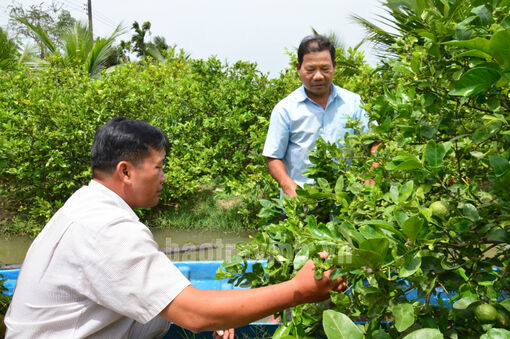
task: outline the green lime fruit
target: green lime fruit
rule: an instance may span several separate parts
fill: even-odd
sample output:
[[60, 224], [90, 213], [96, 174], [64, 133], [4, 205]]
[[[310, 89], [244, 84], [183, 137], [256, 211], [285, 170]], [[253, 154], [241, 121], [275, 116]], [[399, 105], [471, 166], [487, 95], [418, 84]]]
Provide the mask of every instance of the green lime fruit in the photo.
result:
[[475, 315], [478, 320], [482, 323], [494, 323], [497, 319], [499, 314], [495, 307], [491, 305], [487, 304], [481, 304], [476, 307], [475, 311]]
[[449, 213], [449, 209], [446, 203], [445, 203], [441, 201], [434, 201], [429, 207], [432, 213], [432, 215], [440, 218], [444, 218], [448, 217]]

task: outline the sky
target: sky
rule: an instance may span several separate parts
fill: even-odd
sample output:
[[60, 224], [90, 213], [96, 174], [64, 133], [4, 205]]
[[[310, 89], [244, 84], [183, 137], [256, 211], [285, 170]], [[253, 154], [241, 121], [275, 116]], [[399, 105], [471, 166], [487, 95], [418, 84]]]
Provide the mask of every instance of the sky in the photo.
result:
[[[231, 64], [239, 60], [256, 62], [259, 70], [272, 76], [277, 76], [281, 71], [289, 66], [289, 57], [285, 51], [296, 49], [302, 38], [312, 33], [312, 28], [323, 34], [334, 32], [347, 47], [354, 47], [364, 38], [363, 28], [352, 20], [351, 15], [355, 14], [373, 21], [380, 15], [386, 14], [378, 0], [280, 0], [167, 0], [92, 0], [94, 35], [109, 36], [119, 23], [126, 28], [126, 33], [119, 38], [128, 41], [133, 33], [130, 29], [133, 22], [137, 20], [141, 24], [146, 21], [150, 21], [152, 37], [157, 35], [165, 37], [167, 43], [183, 49], [194, 58], [207, 58], [214, 56]], [[86, 0], [54, 0], [70, 12], [73, 17], [86, 21]], [[13, 0], [0, 0], [0, 27], [7, 28], [8, 22], [8, 8]], [[370, 46], [364, 45], [362, 49], [369, 64], [375, 66], [378, 60]], [[44, 3], [47, 7], [52, 1], [17, 0], [26, 8], [34, 4]]]

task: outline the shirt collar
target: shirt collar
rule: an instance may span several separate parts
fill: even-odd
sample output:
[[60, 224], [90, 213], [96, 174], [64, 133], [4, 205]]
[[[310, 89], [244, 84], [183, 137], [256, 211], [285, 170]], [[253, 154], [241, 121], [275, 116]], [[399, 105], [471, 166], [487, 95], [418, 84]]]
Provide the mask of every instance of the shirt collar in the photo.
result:
[[91, 180], [88, 186], [88, 187], [101, 193], [107, 196], [115, 202], [118, 206], [124, 210], [129, 213], [134, 220], [139, 221], [138, 217], [131, 207], [116, 193], [100, 183], [95, 180]]
[[[341, 99], [341, 97], [335, 85], [331, 84], [330, 87], [330, 94], [328, 98], [328, 104], [337, 98]], [[314, 100], [310, 99], [306, 92], [304, 85], [302, 85], [299, 90], [298, 95], [299, 93], [298, 100], [299, 102], [303, 102], [307, 99], [311, 101], [313, 101]]]

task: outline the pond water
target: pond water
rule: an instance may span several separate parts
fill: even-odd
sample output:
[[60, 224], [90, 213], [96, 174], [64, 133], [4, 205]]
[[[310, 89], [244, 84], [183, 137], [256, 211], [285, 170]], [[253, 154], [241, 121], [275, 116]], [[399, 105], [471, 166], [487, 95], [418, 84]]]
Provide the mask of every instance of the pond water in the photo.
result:
[[[205, 250], [184, 252], [168, 254], [169, 258], [174, 261], [185, 260], [224, 260], [229, 258], [236, 254], [235, 244], [241, 241], [250, 241], [250, 237], [256, 232], [235, 232], [204, 230], [161, 229], [152, 229], [153, 236], [160, 248], [176, 248], [191, 244], [202, 244], [206, 243], [215, 247]], [[26, 237], [18, 237], [10, 236], [8, 237], [0, 237], [0, 264], [18, 264], [23, 262], [26, 253], [33, 239]]]

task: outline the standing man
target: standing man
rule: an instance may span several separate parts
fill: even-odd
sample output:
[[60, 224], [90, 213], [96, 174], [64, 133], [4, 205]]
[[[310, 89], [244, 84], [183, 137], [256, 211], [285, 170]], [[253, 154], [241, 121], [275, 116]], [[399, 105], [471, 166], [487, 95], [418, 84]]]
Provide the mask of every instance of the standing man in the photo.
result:
[[[196, 332], [227, 329], [244, 325], [294, 305], [328, 299], [330, 290], [341, 291], [345, 286], [341, 279], [332, 281], [327, 271], [320, 280], [314, 279], [314, 267], [312, 261], [307, 262], [292, 280], [278, 284], [250, 290], [208, 291], [195, 289], [166, 256], [160, 251], [148, 228], [139, 221], [134, 209], [156, 206], [166, 179], [162, 168], [169, 142], [161, 130], [142, 121], [114, 118], [97, 130], [92, 147], [91, 156], [93, 178], [89, 184], [76, 191], [56, 213], [31, 245], [21, 269], [11, 304], [5, 318], [7, 329], [6, 338], [156, 338], [164, 335], [172, 322]], [[233, 338], [233, 330], [216, 331], [215, 338]]]
[[[296, 186], [302, 186], [306, 183], [313, 183], [313, 179], [307, 178], [303, 173], [311, 164], [308, 153], [313, 149], [319, 136], [328, 142], [341, 144], [346, 132], [353, 134], [355, 130], [344, 127], [350, 118], [360, 120], [362, 131], [368, 130], [368, 117], [365, 111], [360, 107], [361, 101], [360, 96], [337, 86], [332, 83], [336, 65], [335, 56], [335, 48], [328, 38], [318, 35], [305, 37], [300, 44], [298, 50], [297, 72], [303, 85], [277, 104], [272, 111], [269, 128], [263, 152], [267, 159], [268, 168], [271, 175], [279, 184], [283, 194], [290, 196], [296, 196]], [[378, 146], [373, 145], [371, 151]]]

